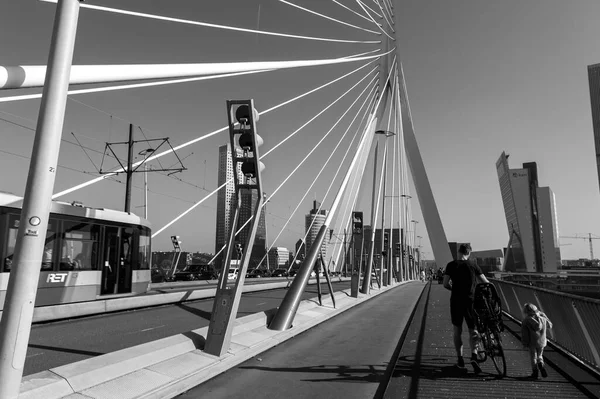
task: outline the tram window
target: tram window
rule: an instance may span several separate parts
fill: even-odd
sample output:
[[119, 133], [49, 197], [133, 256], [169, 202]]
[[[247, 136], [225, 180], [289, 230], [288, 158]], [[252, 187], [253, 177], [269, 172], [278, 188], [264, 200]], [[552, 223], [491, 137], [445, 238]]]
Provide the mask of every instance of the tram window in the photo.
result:
[[[56, 234], [55, 230], [57, 223], [57, 221], [51, 218], [50, 220], [46, 234], [44, 249], [42, 256], [41, 270], [44, 271], [53, 270], [54, 268], [53, 250], [56, 242]], [[7, 249], [6, 256], [4, 260], [4, 271], [8, 273], [11, 269], [16, 242], [20, 219], [20, 215], [9, 215], [9, 223]]]
[[148, 232], [144, 231], [140, 231], [139, 242], [139, 252], [137, 262], [135, 267], [137, 270], [142, 269], [146, 269], [144, 270], [150, 269], [151, 250], [150, 243], [150, 237], [148, 236]]
[[97, 260], [98, 244], [100, 232], [100, 226], [86, 223], [81, 223], [66, 221], [64, 223], [64, 237], [61, 252], [60, 270], [93, 270], [97, 269]]

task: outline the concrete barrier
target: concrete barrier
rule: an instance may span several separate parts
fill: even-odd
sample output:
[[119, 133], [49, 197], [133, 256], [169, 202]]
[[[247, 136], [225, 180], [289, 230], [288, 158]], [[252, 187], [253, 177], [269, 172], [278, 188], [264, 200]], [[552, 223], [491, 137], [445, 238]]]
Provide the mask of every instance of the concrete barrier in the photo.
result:
[[323, 299], [323, 306], [319, 306], [315, 299], [302, 301], [295, 316], [293, 328], [281, 332], [268, 330], [267, 325], [275, 309], [250, 315], [236, 320], [229, 350], [224, 356], [218, 357], [207, 354], [202, 351], [208, 327], [181, 334], [51, 369], [43, 372], [24, 377], [21, 386], [20, 399], [99, 398], [141, 399], [160, 398], [171, 398], [179, 394], [316, 325], [384, 292], [404, 284], [400, 283], [372, 290], [370, 295], [360, 295], [358, 299], [350, 297], [350, 290], [340, 291], [334, 294], [337, 308], [333, 309], [331, 297]]
[[[207, 285], [200, 283], [190, 287], [187, 291], [172, 292], [150, 295], [143, 295], [101, 300], [40, 307], [35, 308], [33, 320], [34, 323], [58, 320], [133, 309], [156, 306], [174, 303], [211, 298], [215, 296], [216, 288], [199, 288]], [[263, 280], [270, 282], [258, 284], [244, 285], [243, 293], [284, 288], [288, 287], [293, 279], [289, 278], [271, 278]], [[341, 282], [351, 280], [347, 278], [334, 277], [331, 282]], [[316, 284], [316, 279], [311, 279], [308, 284]], [[173, 283], [160, 283], [164, 284], [171, 284], [170, 289]], [[2, 312], [0, 310], [0, 319]]]

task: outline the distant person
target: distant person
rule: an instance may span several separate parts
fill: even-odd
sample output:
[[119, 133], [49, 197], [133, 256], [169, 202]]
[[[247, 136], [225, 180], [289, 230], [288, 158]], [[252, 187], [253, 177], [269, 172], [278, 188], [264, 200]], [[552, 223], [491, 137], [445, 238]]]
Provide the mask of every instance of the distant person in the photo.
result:
[[546, 333], [548, 328], [552, 328], [553, 325], [547, 316], [537, 308], [534, 304], [526, 303], [523, 309], [523, 320], [522, 325], [521, 338], [523, 345], [529, 348], [532, 371], [531, 378], [538, 379], [538, 369], [544, 379], [548, 375], [544, 366], [543, 351], [547, 343]]
[[472, 249], [470, 244], [461, 244], [458, 251], [459, 259], [448, 263], [446, 267], [442, 286], [451, 291], [450, 306], [451, 319], [453, 326], [453, 338], [458, 360], [457, 365], [460, 369], [465, 367], [463, 355], [462, 331], [463, 321], [466, 322], [469, 332], [469, 339], [471, 351], [471, 364], [476, 374], [480, 373], [481, 369], [477, 362], [477, 348], [476, 344], [479, 338], [479, 334], [475, 329], [475, 323], [473, 307], [474, 295], [474, 290], [477, 283], [490, 283], [487, 279], [480, 268], [476, 263], [469, 261], [469, 257]]

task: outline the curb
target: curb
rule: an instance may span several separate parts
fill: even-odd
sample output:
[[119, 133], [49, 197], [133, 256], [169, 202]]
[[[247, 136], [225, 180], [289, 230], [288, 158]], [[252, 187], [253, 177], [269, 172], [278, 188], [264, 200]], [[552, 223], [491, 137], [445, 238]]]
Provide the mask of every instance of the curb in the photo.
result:
[[93, 399], [108, 398], [129, 399], [172, 398], [253, 357], [361, 303], [389, 290], [407, 284], [403, 282], [378, 289], [372, 288], [370, 296], [359, 294], [359, 298], [350, 298], [350, 289], [334, 293], [337, 309], [333, 309], [331, 297], [324, 298], [322, 307], [313, 299], [301, 301], [292, 328], [284, 331], [269, 331], [266, 326], [275, 309], [246, 316], [235, 320], [229, 351], [219, 358], [201, 351], [209, 327], [203, 328], [62, 366], [24, 377], [22, 381], [19, 399], [43, 398], [48, 399]]
[[[143, 295], [93, 301], [41, 307], [34, 308], [33, 323], [37, 323], [114, 312], [162, 305], [211, 298], [215, 296], [216, 288], [205, 288], [206, 284], [201, 282], [191, 287], [187, 282], [189, 289], [182, 291], [149, 295]], [[279, 280], [278, 281], [247, 285], [243, 285], [243, 293], [285, 288], [289, 287], [293, 279]], [[332, 283], [350, 281], [350, 278], [339, 278], [332, 279]], [[316, 284], [316, 279], [310, 279], [308, 285]], [[152, 286], [151, 289], [159, 289], [165, 286], [159, 287]], [[168, 288], [175, 288], [178, 286], [171, 286]], [[2, 311], [0, 312], [1, 319]]]

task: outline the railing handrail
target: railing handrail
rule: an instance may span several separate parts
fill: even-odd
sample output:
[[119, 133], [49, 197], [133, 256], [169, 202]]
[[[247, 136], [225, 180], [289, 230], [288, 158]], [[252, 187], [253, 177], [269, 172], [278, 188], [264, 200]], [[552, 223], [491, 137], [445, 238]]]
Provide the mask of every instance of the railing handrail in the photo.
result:
[[543, 288], [532, 285], [526, 285], [517, 283], [510, 281], [500, 279], [488, 278], [489, 281], [498, 281], [506, 284], [513, 285], [519, 287], [527, 287], [539, 291], [549, 293], [555, 295], [563, 296], [572, 299], [581, 300], [586, 301], [600, 305], [600, 299], [591, 298], [583, 296], [567, 293], [560, 291]]

